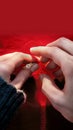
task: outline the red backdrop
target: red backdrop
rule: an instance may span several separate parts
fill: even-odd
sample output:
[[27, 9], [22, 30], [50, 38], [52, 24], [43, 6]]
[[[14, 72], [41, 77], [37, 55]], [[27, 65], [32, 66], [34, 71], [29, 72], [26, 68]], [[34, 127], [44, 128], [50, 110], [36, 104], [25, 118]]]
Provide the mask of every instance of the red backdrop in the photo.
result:
[[0, 2], [0, 34], [16, 34], [33, 33], [46, 33], [50, 34], [52, 33], [65, 35], [63, 34], [73, 34], [73, 7], [72, 0], [3, 0], [1, 1]]

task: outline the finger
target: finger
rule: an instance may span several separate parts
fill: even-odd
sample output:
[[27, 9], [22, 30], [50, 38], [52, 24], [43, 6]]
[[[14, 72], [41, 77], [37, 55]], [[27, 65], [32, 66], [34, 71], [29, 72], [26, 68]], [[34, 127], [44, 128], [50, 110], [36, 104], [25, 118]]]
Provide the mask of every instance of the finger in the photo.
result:
[[44, 63], [48, 62], [48, 61], [51, 59], [40, 56], [35, 56], [35, 57], [39, 63], [40, 61]]
[[[72, 55], [73, 55], [73, 41], [70, 40], [66, 38], [59, 38], [59, 39], [49, 44], [46, 45], [50, 47], [52, 46], [56, 46], [64, 50], [68, 53]], [[42, 62], [47, 62], [49, 60], [47, 58], [43, 57], [41, 59]]]
[[45, 63], [49, 61], [49, 58], [43, 57], [41, 55], [40, 61], [44, 63]]
[[5, 61], [9, 59], [13, 56], [14, 56], [15, 52], [14, 53], [10, 53], [6, 54], [0, 56], [0, 61]]
[[56, 64], [61, 67], [64, 67], [66, 64], [67, 66], [68, 60], [70, 57], [71, 56], [59, 48], [57, 47], [45, 47], [39, 46], [41, 47], [37, 47], [31, 48], [30, 52], [31, 50], [31, 54], [32, 53], [36, 55], [45, 56], [47, 58], [49, 58], [53, 60], [55, 64]]
[[53, 61], [50, 61], [50, 63], [46, 64], [46, 69], [48, 70], [52, 70], [56, 68], [57, 67], [57, 63], [56, 65]]
[[22, 86], [25, 81], [30, 77], [32, 72], [36, 71], [39, 67], [38, 64], [34, 63], [33, 64], [29, 64], [24, 67], [18, 74], [15, 79], [10, 83], [18, 89], [21, 89]]
[[41, 75], [42, 83], [42, 90], [44, 94], [45, 94], [52, 104], [59, 105], [61, 105], [62, 101], [63, 93], [62, 91], [58, 89], [54, 82], [46, 75]]
[[58, 65], [56, 64], [52, 61], [49, 62], [51, 63], [46, 64], [46, 69], [47, 71], [52, 70], [52, 72], [55, 78], [59, 80], [60, 81], [62, 81], [64, 78], [62, 70], [61, 71], [60, 67], [56, 66]]
[[63, 71], [62, 73], [61, 69], [58, 70], [53, 73], [56, 78], [62, 76], [63, 76]]
[[53, 73], [56, 79], [58, 79], [61, 83], [64, 79], [64, 76], [62, 71], [61, 70], [60, 68], [59, 70], [58, 70]]
[[63, 73], [59, 66], [56, 65], [58, 64], [55, 64], [52, 60], [50, 63], [46, 64], [46, 70], [48, 71], [52, 70], [52, 74], [54, 75], [54, 79], [55, 78], [62, 82], [62, 81], [64, 78]]
[[11, 73], [12, 73], [16, 67], [17, 67], [23, 63], [25, 62], [23, 61], [27, 61], [32, 62], [36, 60], [31, 56], [31, 55], [19, 52], [14, 53], [16, 54], [11, 58], [12, 59], [8, 61], [8, 65], [10, 65], [11, 69], [10, 67]]
[[50, 46], [56, 46], [64, 50], [68, 53], [72, 55], [73, 55], [73, 41], [70, 40], [66, 38], [59, 38], [59, 39], [47, 45], [48, 46], [52, 47]]

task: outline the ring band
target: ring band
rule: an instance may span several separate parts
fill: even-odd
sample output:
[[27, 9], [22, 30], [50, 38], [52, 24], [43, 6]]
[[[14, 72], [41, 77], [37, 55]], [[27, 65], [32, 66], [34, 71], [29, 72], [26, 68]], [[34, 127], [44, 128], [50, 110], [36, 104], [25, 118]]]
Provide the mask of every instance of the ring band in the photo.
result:
[[30, 69], [33, 65], [35, 63], [28, 63], [30, 64], [26, 64], [23, 68], [24, 69]]

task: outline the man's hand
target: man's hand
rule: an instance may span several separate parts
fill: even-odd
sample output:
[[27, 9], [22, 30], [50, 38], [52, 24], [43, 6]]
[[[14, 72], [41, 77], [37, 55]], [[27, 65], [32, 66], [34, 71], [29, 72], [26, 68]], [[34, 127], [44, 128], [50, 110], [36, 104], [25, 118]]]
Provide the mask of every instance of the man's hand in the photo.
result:
[[52, 69], [58, 67], [59, 67], [58, 73], [57, 71], [55, 74], [55, 76], [59, 76], [64, 77], [65, 80], [64, 89], [62, 90], [59, 89], [54, 82], [49, 76], [45, 75], [41, 75], [42, 83], [42, 90], [44, 93], [48, 98], [54, 107], [55, 108], [67, 119], [72, 122], [73, 122], [73, 41], [71, 41], [65, 38], [61, 38], [57, 40], [52, 43], [48, 44], [47, 46], [43, 46], [35, 47], [30, 49], [31, 53], [37, 56], [41, 56], [40, 61], [48, 63], [47, 64], [47, 72], [48, 70], [48, 69]]
[[16, 78], [12, 81], [10, 81], [10, 77], [11, 75], [14, 71], [16, 69], [25, 62], [30, 62], [28, 63], [32, 62], [36, 62], [35, 61], [34, 57], [33, 59], [31, 55], [20, 52], [13, 52], [15, 53], [11, 53], [4, 55], [0, 56], [0, 76], [10, 84], [17, 88], [17, 89], [21, 89], [23, 83], [30, 77], [31, 73], [35, 71], [37, 68], [38, 70], [38, 64], [34, 63], [27, 66], [27, 64], [24, 68], [23, 67], [17, 75]]

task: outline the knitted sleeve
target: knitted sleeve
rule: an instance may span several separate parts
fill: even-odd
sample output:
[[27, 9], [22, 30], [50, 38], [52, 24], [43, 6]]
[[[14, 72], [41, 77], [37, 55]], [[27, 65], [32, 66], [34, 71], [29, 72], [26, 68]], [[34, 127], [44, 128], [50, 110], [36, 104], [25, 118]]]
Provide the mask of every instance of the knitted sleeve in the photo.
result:
[[25, 97], [24, 96], [23, 91], [18, 90], [17, 92], [16, 88], [11, 85], [7, 84], [6, 81], [4, 81], [0, 76], [0, 130], [5, 130], [5, 129], [13, 115], [17, 109], [24, 100]]

